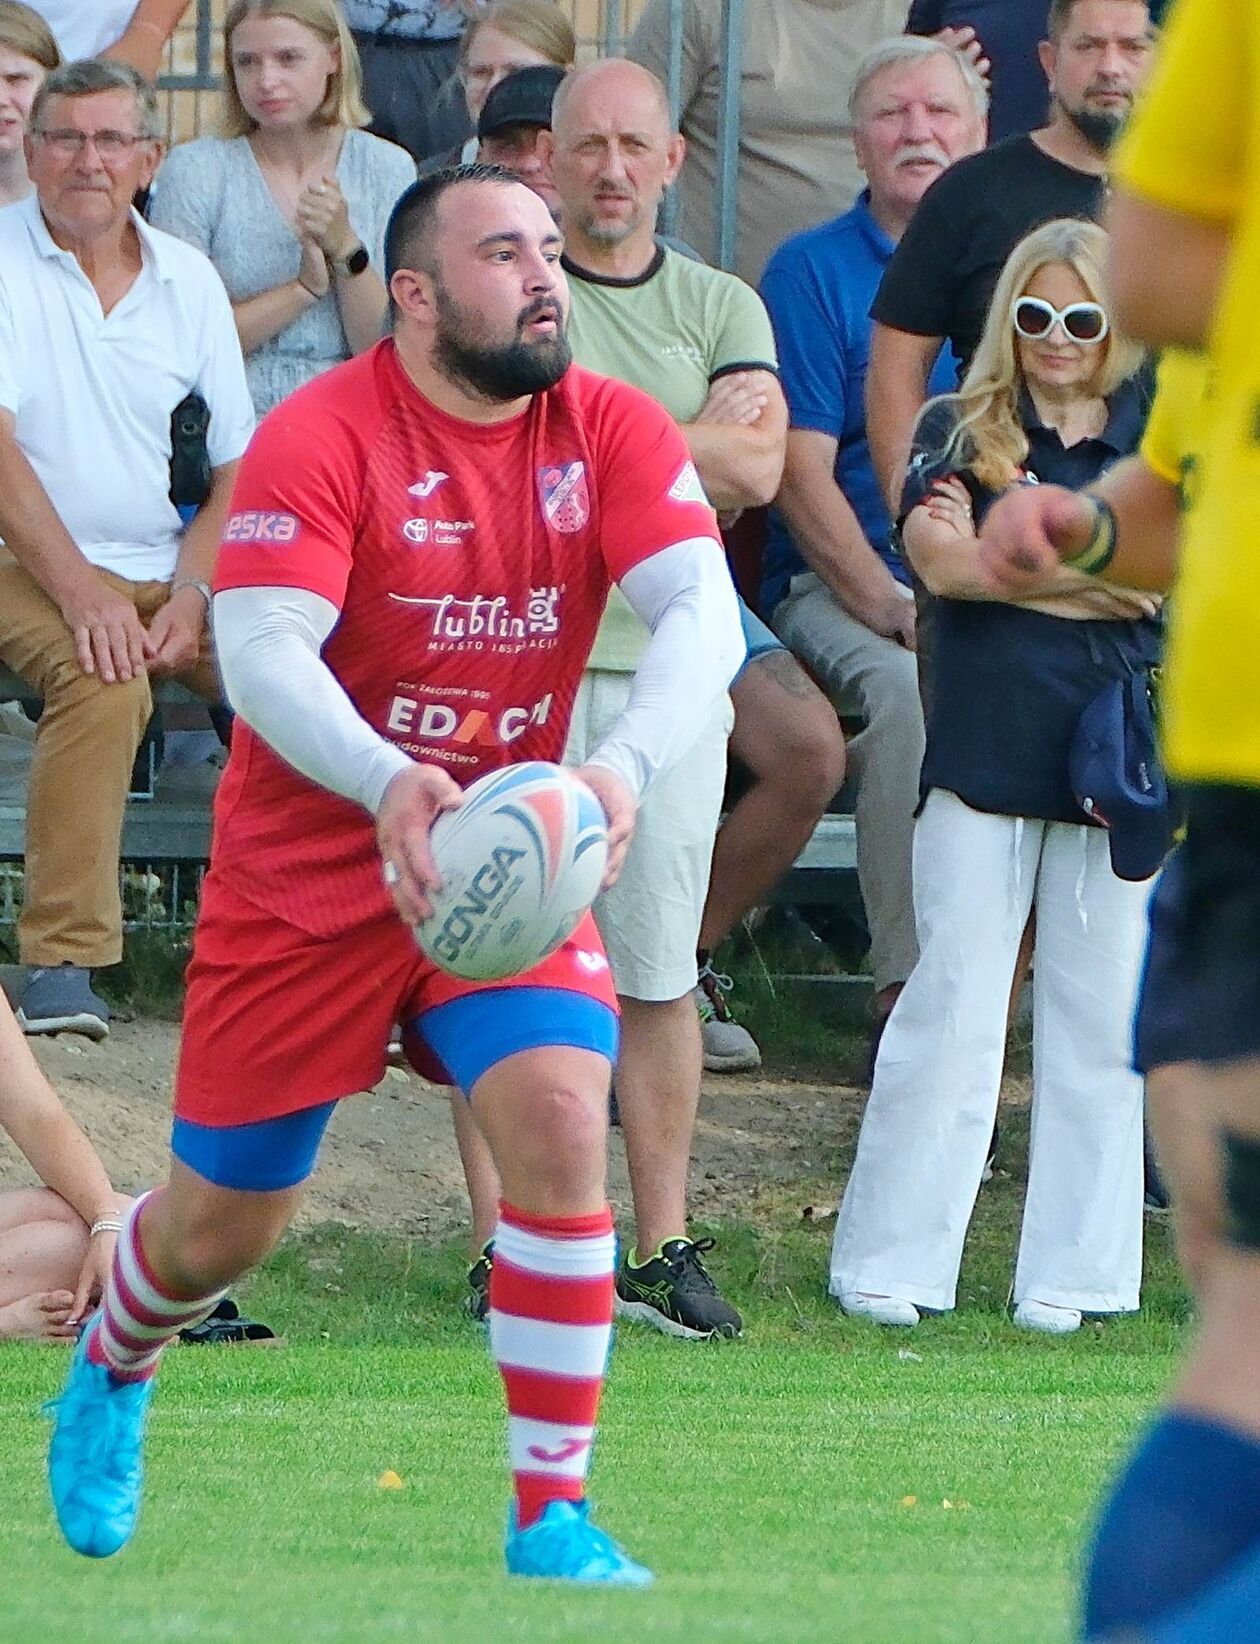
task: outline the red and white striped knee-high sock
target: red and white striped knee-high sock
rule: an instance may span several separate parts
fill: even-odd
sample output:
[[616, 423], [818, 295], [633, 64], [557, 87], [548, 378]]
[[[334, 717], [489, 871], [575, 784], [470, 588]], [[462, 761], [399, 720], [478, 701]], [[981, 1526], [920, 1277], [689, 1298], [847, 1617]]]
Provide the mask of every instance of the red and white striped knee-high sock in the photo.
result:
[[92, 1362], [106, 1366], [119, 1381], [138, 1382], [154, 1376], [162, 1350], [182, 1330], [196, 1324], [211, 1313], [225, 1291], [198, 1298], [176, 1297], [157, 1280], [144, 1254], [141, 1212], [156, 1193], [147, 1194], [137, 1201], [124, 1220], [111, 1272], [102, 1300], [101, 1313], [88, 1342], [87, 1355]]
[[503, 1377], [507, 1396], [509, 1449], [520, 1528], [530, 1525], [553, 1499], [582, 1500], [610, 1341], [614, 1293], [615, 1242], [610, 1208], [579, 1218], [535, 1217], [504, 1203], [495, 1235], [489, 1293], [491, 1349]]

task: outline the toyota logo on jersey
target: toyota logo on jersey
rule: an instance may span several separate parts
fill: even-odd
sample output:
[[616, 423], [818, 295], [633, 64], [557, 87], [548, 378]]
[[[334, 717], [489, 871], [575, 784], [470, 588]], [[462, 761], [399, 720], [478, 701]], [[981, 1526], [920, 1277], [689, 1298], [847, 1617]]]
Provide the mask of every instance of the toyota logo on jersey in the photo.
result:
[[540, 498], [545, 520], [557, 531], [567, 533], [576, 532], [586, 525], [590, 517], [590, 502], [585, 463], [579, 460], [564, 465], [546, 466], [539, 470], [538, 475]]

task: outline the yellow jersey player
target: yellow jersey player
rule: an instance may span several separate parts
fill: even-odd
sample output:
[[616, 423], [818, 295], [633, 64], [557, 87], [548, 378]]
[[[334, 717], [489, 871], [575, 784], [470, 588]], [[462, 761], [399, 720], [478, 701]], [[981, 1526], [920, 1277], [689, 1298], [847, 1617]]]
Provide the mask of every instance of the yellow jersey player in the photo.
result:
[[[1224, 1644], [1254, 1638], [1260, 1603], [1260, 999], [1260, 588], [1255, 579], [1257, 506], [1260, 502], [1260, 346], [1252, 314], [1260, 289], [1260, 9], [1241, 0], [1180, 0], [1147, 103], [1119, 160], [1114, 279], [1122, 324], [1155, 346], [1207, 347], [1213, 388], [1197, 439], [1201, 455], [1186, 523], [1167, 678], [1165, 722], [1167, 762], [1186, 790], [1189, 830], [1175, 869], [1179, 882], [1167, 942], [1168, 982], [1205, 1011], [1195, 1047], [1197, 1091], [1212, 1132], [1223, 1200], [1224, 1236], [1210, 1247], [1200, 1340], [1168, 1403], [1129, 1462], [1102, 1515], [1093, 1550], [1083, 1622], [1087, 1639], [1144, 1639], [1154, 1644]], [[1082, 567], [1130, 578], [1143, 549], [1105, 498], [1093, 508], [1086, 542], [1064, 541], [1064, 525], [1050, 518], [1042, 541], [1032, 529], [991, 544], [989, 567], [1002, 586], [1035, 575], [1040, 555], [1057, 547]]]

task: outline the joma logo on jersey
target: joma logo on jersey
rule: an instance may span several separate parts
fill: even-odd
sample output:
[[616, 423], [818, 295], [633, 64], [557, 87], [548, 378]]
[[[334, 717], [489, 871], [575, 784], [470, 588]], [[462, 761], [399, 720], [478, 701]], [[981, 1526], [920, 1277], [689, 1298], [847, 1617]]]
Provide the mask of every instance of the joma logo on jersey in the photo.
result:
[[494, 849], [490, 857], [472, 876], [468, 886], [447, 916], [433, 944], [434, 956], [450, 963], [456, 961], [479, 927], [472, 921], [486, 913], [510, 884], [514, 864], [527, 854], [524, 850], [501, 846]]
[[449, 476], [446, 472], [430, 470], [418, 481], [408, 487], [408, 494], [425, 501]]
[[300, 523], [296, 517], [288, 513], [256, 511], [251, 510], [230, 515], [222, 539], [224, 543], [254, 542], [261, 543], [287, 544], [295, 541], [300, 532]]
[[446, 704], [429, 702], [423, 704], [403, 695], [394, 696], [387, 719], [387, 730], [396, 735], [425, 742], [447, 742], [468, 746], [497, 747], [513, 743], [531, 726], [542, 726], [547, 723], [553, 702], [553, 695], [549, 693], [529, 708], [511, 707], [493, 715], [480, 707], [461, 712]]

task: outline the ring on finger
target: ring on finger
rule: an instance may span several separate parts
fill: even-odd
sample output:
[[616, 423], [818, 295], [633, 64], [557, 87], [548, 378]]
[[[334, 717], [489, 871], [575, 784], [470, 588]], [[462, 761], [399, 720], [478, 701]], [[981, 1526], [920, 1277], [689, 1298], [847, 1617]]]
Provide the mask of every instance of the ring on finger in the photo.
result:
[[397, 886], [400, 881], [400, 873], [396, 864], [391, 860], [384, 860], [382, 871], [384, 882], [390, 888]]

